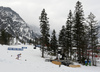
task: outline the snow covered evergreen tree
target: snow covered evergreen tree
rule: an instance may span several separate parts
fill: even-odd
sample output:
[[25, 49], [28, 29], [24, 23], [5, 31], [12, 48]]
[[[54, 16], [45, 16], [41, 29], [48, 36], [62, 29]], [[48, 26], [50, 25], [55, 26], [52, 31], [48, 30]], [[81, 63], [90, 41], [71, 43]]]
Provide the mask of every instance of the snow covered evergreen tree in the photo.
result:
[[71, 10], [70, 9], [69, 13], [66, 24], [66, 36], [65, 34], [66, 38], [66, 43], [67, 55], [70, 53], [70, 58], [71, 60], [72, 50], [72, 40], [73, 42], [72, 37], [73, 37], [72, 34], [72, 30], [73, 18]]
[[41, 35], [41, 39], [42, 43], [41, 41], [42, 47], [42, 57], [44, 57], [44, 46], [47, 46], [49, 49], [49, 39], [50, 35], [49, 34], [49, 23], [48, 19], [47, 14], [45, 11], [45, 9], [43, 9], [40, 17], [39, 16], [40, 21], [40, 25]]
[[54, 55], [56, 55], [57, 47], [57, 43], [56, 32], [57, 31], [53, 30], [50, 43], [51, 50], [53, 50]]
[[94, 66], [94, 58], [93, 60], [94, 57], [93, 56], [95, 55], [93, 54], [96, 49], [96, 45], [98, 42], [97, 38], [98, 40], [97, 34], [98, 36], [98, 32], [97, 21], [95, 19], [95, 18], [94, 14], [90, 13], [88, 16], [87, 23], [88, 21], [90, 34], [89, 36], [90, 38], [90, 46], [92, 49], [92, 63]]
[[59, 46], [63, 48], [62, 49], [63, 53], [66, 52], [66, 43], [65, 36], [65, 32], [66, 30], [64, 25], [63, 24], [61, 31], [60, 29], [59, 37], [58, 42], [59, 40]]
[[2, 29], [0, 37], [0, 42], [3, 46], [3, 44], [7, 44], [7, 37], [4, 29], [3, 31]]
[[84, 15], [82, 6], [81, 2], [78, 1], [76, 4], [75, 8], [74, 17], [74, 29], [73, 27], [74, 31], [73, 29], [74, 35], [74, 42], [77, 44], [75, 46], [77, 47], [78, 57], [80, 63], [81, 61], [81, 52], [83, 45], [83, 43], [82, 43], [84, 39]]
[[9, 45], [9, 44], [11, 40], [10, 40], [12, 36], [12, 35], [8, 33], [4, 30], [1, 30], [0, 35], [0, 44], [4, 45], [2, 44], [8, 45]]

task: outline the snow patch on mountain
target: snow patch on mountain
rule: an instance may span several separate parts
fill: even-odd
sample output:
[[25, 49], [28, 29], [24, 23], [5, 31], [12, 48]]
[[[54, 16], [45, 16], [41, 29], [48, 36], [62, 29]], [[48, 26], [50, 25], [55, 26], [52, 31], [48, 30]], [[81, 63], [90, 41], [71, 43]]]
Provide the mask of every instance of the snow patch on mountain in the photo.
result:
[[38, 33], [30, 29], [30, 28], [27, 24], [19, 15], [20, 14], [18, 14], [10, 8], [9, 7], [5, 7], [1, 6], [0, 9], [0, 30], [4, 29], [9, 33], [15, 37], [18, 36], [19, 38], [19, 36], [25, 39], [29, 39], [27, 40], [32, 39], [33, 39], [37, 37], [39, 37]]

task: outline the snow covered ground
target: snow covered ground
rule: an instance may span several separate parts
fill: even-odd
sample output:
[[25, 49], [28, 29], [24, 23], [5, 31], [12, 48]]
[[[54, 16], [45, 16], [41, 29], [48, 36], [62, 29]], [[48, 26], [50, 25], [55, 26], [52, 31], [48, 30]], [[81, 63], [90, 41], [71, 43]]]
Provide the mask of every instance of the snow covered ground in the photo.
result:
[[[93, 66], [83, 66], [82, 64], [80, 68], [73, 68], [62, 65], [61, 66], [60, 68], [58, 65], [53, 64], [50, 62], [45, 62], [45, 59], [43, 58], [41, 58], [41, 52], [39, 48], [35, 49], [34, 50], [32, 45], [20, 45], [10, 46], [0, 45], [0, 72], [100, 72], [100, 66], [95, 66], [97, 67]], [[27, 49], [25, 49], [22, 51], [11, 51], [6, 49], [9, 47], [18, 48], [27, 47]], [[21, 53], [22, 54], [19, 61], [18, 59], [17, 61], [16, 57], [18, 53]]]

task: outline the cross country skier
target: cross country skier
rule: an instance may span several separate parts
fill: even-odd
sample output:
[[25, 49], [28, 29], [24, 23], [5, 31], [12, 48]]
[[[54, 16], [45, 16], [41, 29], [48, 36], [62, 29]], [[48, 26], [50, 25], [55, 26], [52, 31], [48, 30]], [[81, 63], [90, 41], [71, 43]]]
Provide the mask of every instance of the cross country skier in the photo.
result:
[[21, 56], [21, 53], [17, 55], [16, 59], [18, 59], [18, 61]]

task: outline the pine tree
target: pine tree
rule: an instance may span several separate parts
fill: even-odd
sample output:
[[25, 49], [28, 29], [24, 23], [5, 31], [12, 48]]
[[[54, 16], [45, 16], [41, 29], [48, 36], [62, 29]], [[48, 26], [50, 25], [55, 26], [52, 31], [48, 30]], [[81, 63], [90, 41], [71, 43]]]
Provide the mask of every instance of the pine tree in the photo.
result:
[[7, 45], [9, 45], [11, 40], [13, 36], [11, 34], [7, 33], [6, 32], [7, 36]]
[[70, 58], [71, 60], [72, 50], [72, 30], [73, 18], [71, 10], [70, 9], [69, 13], [66, 24], [66, 36], [65, 34], [66, 38], [66, 44], [67, 52], [67, 56], [70, 52]]
[[43, 47], [42, 48], [42, 57], [44, 57], [44, 48], [45, 44], [49, 49], [49, 36], [50, 38], [49, 31], [49, 23], [48, 19], [47, 14], [45, 11], [45, 9], [43, 9], [40, 17], [39, 16], [40, 21], [40, 25], [41, 35], [42, 33], [41, 37], [42, 41], [41, 39], [42, 43], [41, 41]]
[[87, 24], [83, 27], [85, 28], [84, 33], [84, 37], [83, 40], [84, 38], [83, 43], [84, 46], [82, 48], [82, 57], [88, 58], [87, 57], [87, 50], [89, 43], [89, 26]]
[[65, 29], [66, 31], [65, 26], [62, 26], [62, 30], [61, 28], [59, 35], [59, 40], [58, 38], [59, 42], [59, 46], [63, 48], [62, 49], [63, 53], [66, 52], [65, 47], [66, 47], [65, 34]]
[[56, 55], [57, 47], [57, 41], [56, 34], [55, 30], [53, 30], [50, 43], [51, 49], [52, 51], [53, 49], [54, 55]]
[[97, 24], [97, 20], [96, 22], [95, 17], [91, 12], [89, 16], [88, 14], [88, 18], [87, 21], [89, 25], [90, 37], [89, 35], [90, 39], [90, 45], [92, 49], [92, 64], [94, 65], [93, 57], [94, 59], [93, 54], [96, 48], [96, 45], [98, 41], [97, 42], [98, 37], [97, 36], [98, 32], [98, 28], [96, 24]]
[[84, 38], [84, 24], [83, 26], [84, 22], [84, 16], [83, 9], [81, 4], [82, 3], [78, 1], [76, 4], [75, 9], [74, 16], [75, 14], [74, 19], [74, 29], [73, 27], [74, 31], [73, 29], [74, 35], [74, 41], [76, 44], [78, 55], [79, 62], [81, 62], [81, 50], [83, 46], [82, 40], [83, 42]]
[[4, 29], [3, 31], [2, 29], [0, 38], [0, 42], [3, 46], [3, 44], [7, 45], [7, 35]]

